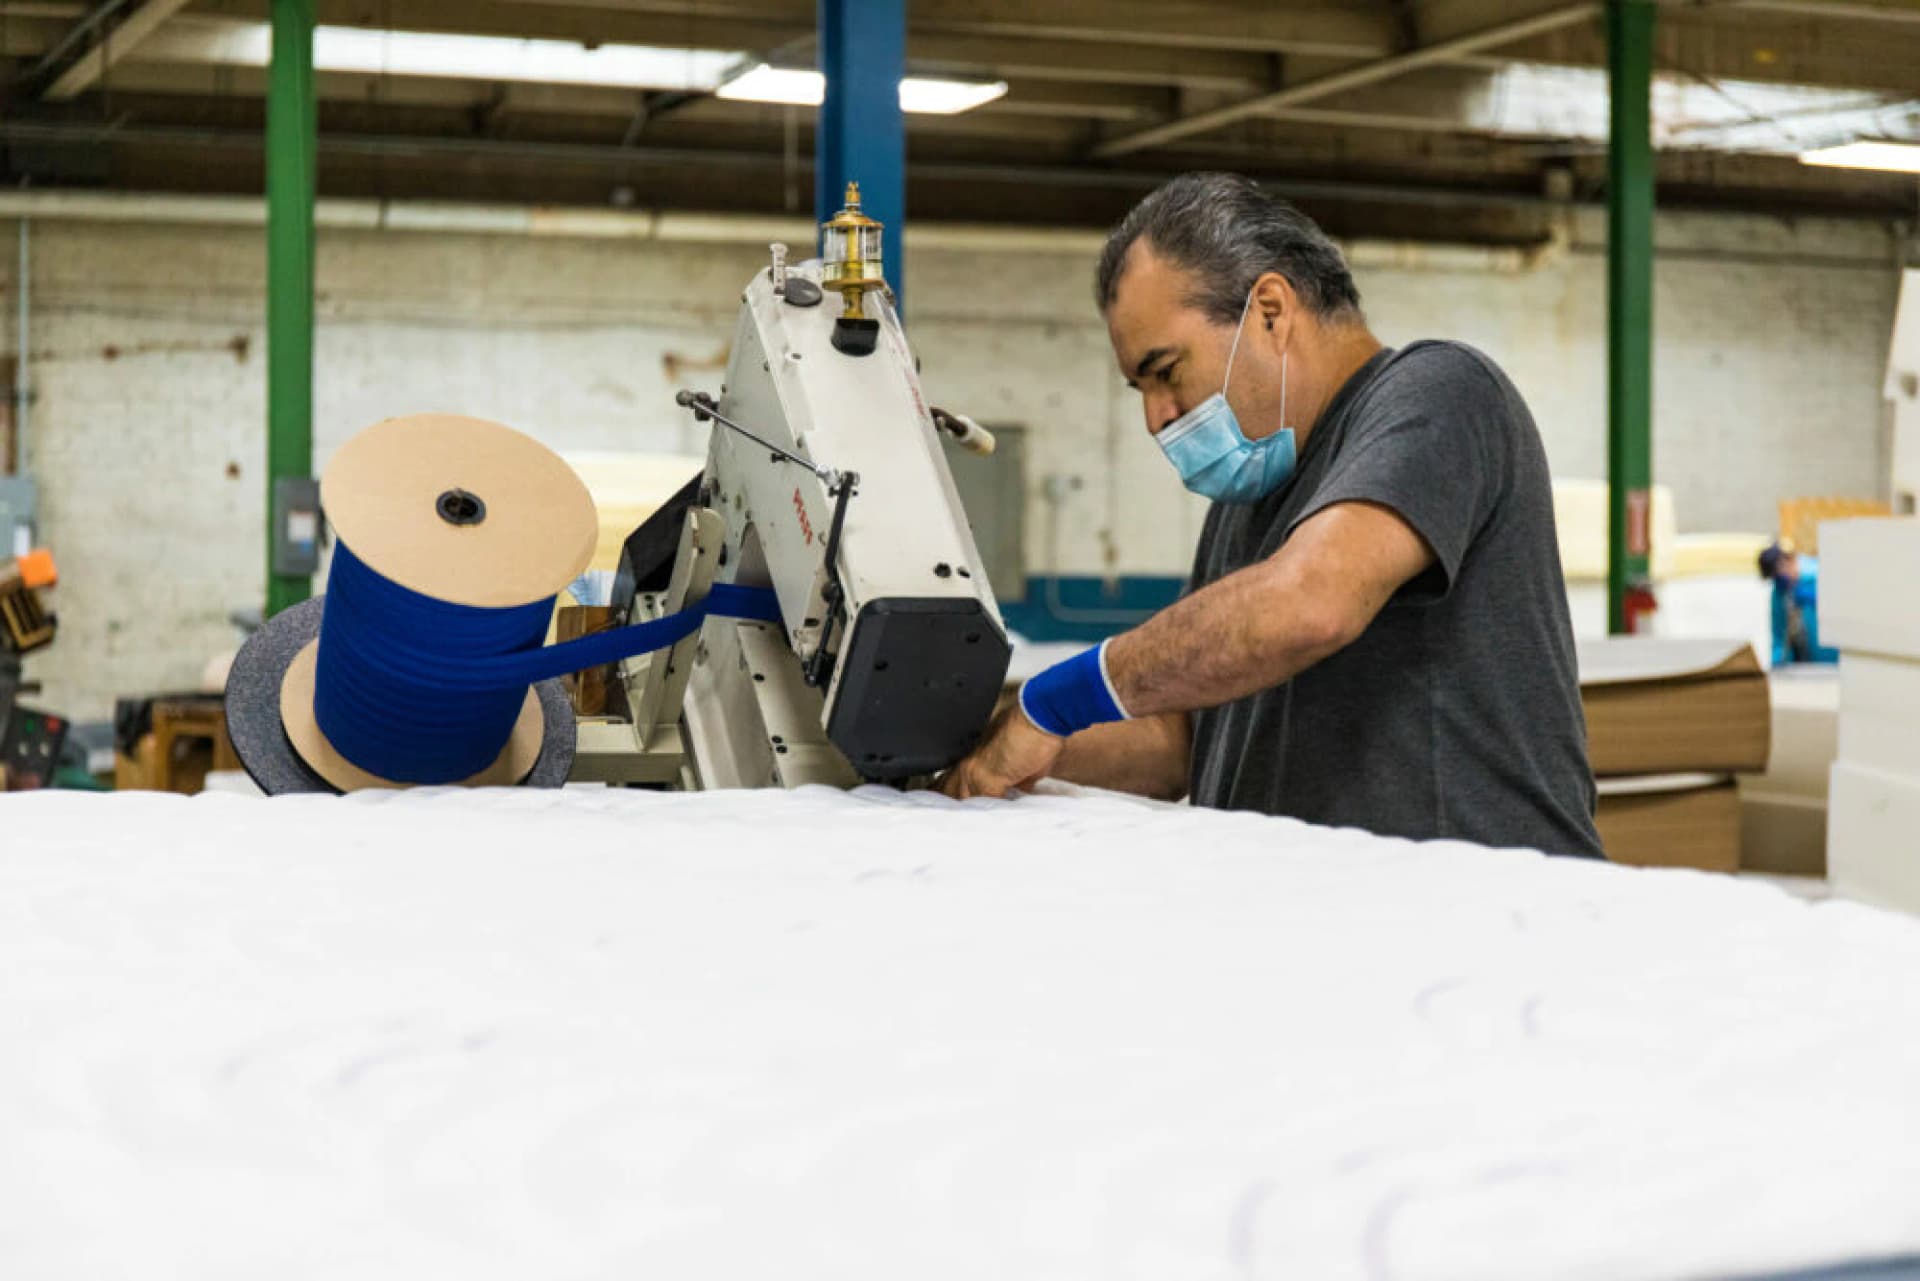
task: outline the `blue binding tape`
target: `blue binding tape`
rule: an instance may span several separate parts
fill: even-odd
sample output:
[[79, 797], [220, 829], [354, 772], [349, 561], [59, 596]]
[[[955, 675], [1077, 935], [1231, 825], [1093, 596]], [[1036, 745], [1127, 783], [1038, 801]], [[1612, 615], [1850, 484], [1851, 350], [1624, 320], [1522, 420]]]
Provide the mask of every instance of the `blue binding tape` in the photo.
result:
[[1130, 718], [1112, 687], [1105, 669], [1107, 641], [1050, 667], [1024, 683], [1018, 696], [1022, 711], [1037, 728], [1062, 738], [1095, 725]]
[[316, 667], [314, 717], [330, 743], [350, 762], [384, 779], [422, 784], [451, 783], [478, 773], [498, 756], [512, 732], [530, 684], [669, 646], [695, 633], [709, 615], [778, 623], [782, 619], [772, 590], [715, 583], [700, 604], [672, 615], [551, 646], [541, 646], [553, 606], [551, 597], [509, 608], [479, 608], [432, 599], [393, 582], [364, 564], [342, 543], [336, 545], [328, 580]]

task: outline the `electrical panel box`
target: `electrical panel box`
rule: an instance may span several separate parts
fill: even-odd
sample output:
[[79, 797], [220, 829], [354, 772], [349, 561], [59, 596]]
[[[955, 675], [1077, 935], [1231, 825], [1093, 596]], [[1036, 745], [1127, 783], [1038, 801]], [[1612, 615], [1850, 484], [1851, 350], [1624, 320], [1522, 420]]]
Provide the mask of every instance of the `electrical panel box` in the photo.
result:
[[33, 480], [20, 476], [0, 476], [0, 558], [25, 556], [32, 548], [37, 499], [37, 488]]
[[275, 480], [273, 490], [273, 524], [272, 559], [274, 575], [290, 577], [311, 577], [318, 573], [320, 561], [321, 516], [318, 481], [309, 477], [282, 477]]

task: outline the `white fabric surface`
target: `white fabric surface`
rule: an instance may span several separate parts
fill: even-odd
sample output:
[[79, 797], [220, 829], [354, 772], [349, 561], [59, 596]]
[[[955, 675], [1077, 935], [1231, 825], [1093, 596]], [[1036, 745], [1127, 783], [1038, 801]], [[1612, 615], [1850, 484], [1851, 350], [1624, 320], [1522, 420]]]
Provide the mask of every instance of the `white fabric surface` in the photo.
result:
[[19, 1278], [1251, 1278], [1634, 1278], [1738, 1274], [1920, 1250], [1920, 922], [1847, 903], [1804, 904], [1772, 887], [1680, 871], [1640, 871], [1448, 844], [1422, 846], [1250, 816], [1051, 796], [968, 805], [871, 789], [856, 793], [429, 792], [293, 798], [29, 795], [0, 798], [0, 1273]]

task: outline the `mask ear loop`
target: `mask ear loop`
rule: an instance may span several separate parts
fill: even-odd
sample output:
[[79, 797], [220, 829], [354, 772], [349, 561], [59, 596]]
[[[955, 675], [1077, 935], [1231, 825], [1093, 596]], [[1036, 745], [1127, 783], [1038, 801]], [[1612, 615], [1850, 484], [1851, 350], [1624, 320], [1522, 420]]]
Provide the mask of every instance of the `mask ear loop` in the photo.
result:
[[1235, 337], [1230, 347], [1229, 357], [1220, 394], [1224, 398], [1230, 384], [1231, 371], [1233, 366], [1239, 342], [1244, 332], [1245, 320], [1250, 309], [1254, 288], [1250, 286], [1236, 330]]

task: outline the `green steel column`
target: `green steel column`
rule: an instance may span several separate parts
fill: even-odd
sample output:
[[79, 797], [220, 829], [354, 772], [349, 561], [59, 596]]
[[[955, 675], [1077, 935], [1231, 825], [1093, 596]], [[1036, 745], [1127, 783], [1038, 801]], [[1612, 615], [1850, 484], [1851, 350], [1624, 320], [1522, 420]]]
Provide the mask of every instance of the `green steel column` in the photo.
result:
[[272, 0], [272, 50], [267, 109], [266, 185], [267, 189], [267, 470], [268, 502], [266, 615], [270, 617], [310, 596], [311, 578], [276, 574], [273, 562], [273, 533], [281, 514], [275, 510], [274, 481], [281, 477], [309, 477], [312, 469], [312, 395], [317, 117], [313, 72], [314, 0]]
[[1608, 197], [1608, 311], [1609, 623], [1615, 635], [1630, 630], [1629, 597], [1649, 590], [1650, 539], [1654, 164], [1651, 136], [1651, 79], [1655, 6], [1652, 0], [1609, 0], [1607, 11], [1611, 100]]

